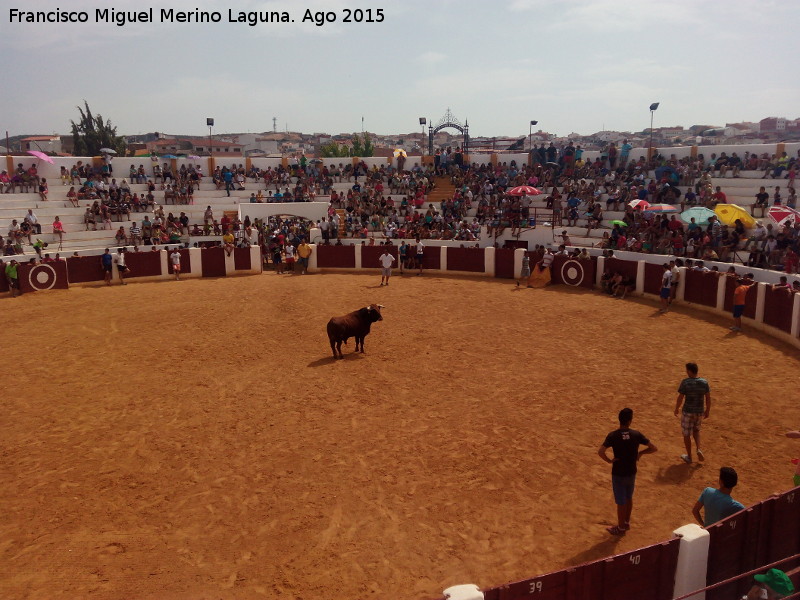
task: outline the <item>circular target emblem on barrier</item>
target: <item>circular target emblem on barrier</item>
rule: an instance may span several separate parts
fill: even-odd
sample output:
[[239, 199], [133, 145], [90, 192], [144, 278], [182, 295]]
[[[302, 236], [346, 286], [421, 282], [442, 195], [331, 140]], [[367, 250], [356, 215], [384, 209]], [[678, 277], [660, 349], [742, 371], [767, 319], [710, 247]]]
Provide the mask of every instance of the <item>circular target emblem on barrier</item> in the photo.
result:
[[57, 280], [57, 275], [54, 268], [47, 264], [38, 264], [30, 270], [28, 278], [31, 286], [34, 290], [40, 291], [53, 288]]
[[575, 260], [567, 260], [562, 264], [561, 271], [561, 278], [564, 284], [572, 286], [579, 286], [584, 283], [585, 273], [583, 265], [579, 262]]

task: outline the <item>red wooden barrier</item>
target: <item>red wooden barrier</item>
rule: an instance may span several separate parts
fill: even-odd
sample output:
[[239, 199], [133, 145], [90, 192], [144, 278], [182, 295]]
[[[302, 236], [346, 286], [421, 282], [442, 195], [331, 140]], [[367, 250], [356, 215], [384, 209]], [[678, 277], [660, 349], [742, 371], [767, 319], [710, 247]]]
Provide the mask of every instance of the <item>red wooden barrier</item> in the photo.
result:
[[506, 248], [499, 248], [495, 250], [495, 274], [496, 278], [514, 279], [514, 249]]
[[[426, 246], [424, 249], [424, 256], [422, 265], [424, 269], [441, 269], [441, 251], [439, 246]], [[416, 248], [412, 246], [411, 251], [416, 252]]]
[[234, 248], [234, 254], [233, 252], [235, 270], [251, 270], [251, 251], [249, 247], [246, 248]]
[[202, 272], [202, 277], [222, 277], [226, 276], [224, 248], [220, 247], [206, 248], [201, 250]]
[[551, 266], [551, 279], [552, 283], [556, 283], [579, 287], [585, 287], [590, 288], [594, 286], [596, 271], [596, 259], [586, 260], [581, 260], [560, 256], [556, 256]]
[[[184, 274], [192, 272], [191, 258], [191, 254], [188, 249], [179, 249], [181, 273]], [[171, 249], [168, 253], [168, 273], [172, 275], [174, 272], [172, 263], [169, 257], [173, 252]]]
[[674, 587], [674, 576], [677, 565], [680, 538], [674, 538], [666, 542], [646, 547], [602, 561], [603, 566], [602, 599], [607, 600], [625, 599], [634, 600], [671, 600]]
[[[759, 546], [760, 554], [758, 564], [766, 564], [800, 553], [800, 486], [776, 497], [764, 501], [762, 510], [764, 514]], [[785, 571], [797, 566], [797, 561], [780, 568]]]
[[392, 245], [390, 246], [363, 246], [361, 249], [361, 263], [363, 268], [381, 268], [379, 257], [388, 249], [389, 253], [395, 257], [395, 261], [394, 266], [398, 266], [398, 251], [399, 253], [398, 247]]
[[[748, 291], [743, 315], [749, 318], [755, 318], [757, 295], [757, 285], [752, 285]], [[737, 287], [736, 278], [725, 276], [726, 284], [724, 307], [724, 311], [732, 311], [733, 305], [733, 290]]]
[[5, 274], [5, 268], [12, 258], [13, 257], [3, 257], [0, 261], [0, 292], [9, 292], [9, 286]]
[[102, 268], [101, 255], [93, 256], [71, 257], [67, 258], [67, 265], [68, 279], [70, 283], [79, 283], [99, 281], [104, 280], [105, 273]]
[[684, 301], [711, 307], [716, 307], [717, 297], [718, 275], [713, 273], [687, 269], [684, 273], [685, 280], [684, 297]]
[[447, 247], [447, 271], [458, 271], [482, 273], [485, 272], [485, 267], [484, 250], [480, 248], [465, 248]]
[[787, 333], [791, 333], [793, 304], [794, 296], [788, 289], [774, 289], [767, 287], [765, 291], [764, 323], [775, 327]]
[[680, 541], [678, 537], [668, 541], [604, 559], [518, 582], [508, 584], [485, 591], [486, 600], [669, 600], [672, 596]]
[[20, 265], [18, 269], [18, 274], [20, 286], [20, 290], [24, 293], [54, 289], [68, 289], [68, 281], [67, 266], [65, 261], [61, 260], [56, 262], [39, 264], [35, 265], [25, 264]]
[[644, 276], [644, 292], [656, 295], [660, 295], [662, 277], [664, 270], [662, 264], [649, 263], [645, 263]]
[[126, 252], [126, 264], [130, 269], [125, 275], [126, 279], [138, 277], [159, 276], [162, 274], [161, 255], [161, 251], [151, 252]]
[[348, 245], [337, 246], [327, 245], [317, 245], [317, 265], [321, 268], [355, 268], [355, 247]]
[[[762, 502], [707, 528], [710, 538], [706, 585], [714, 584], [756, 567], [756, 554], [758, 535], [758, 528], [761, 520]], [[706, 600], [723, 600], [740, 597], [747, 592], [747, 581], [739, 581], [708, 591], [706, 595]]]

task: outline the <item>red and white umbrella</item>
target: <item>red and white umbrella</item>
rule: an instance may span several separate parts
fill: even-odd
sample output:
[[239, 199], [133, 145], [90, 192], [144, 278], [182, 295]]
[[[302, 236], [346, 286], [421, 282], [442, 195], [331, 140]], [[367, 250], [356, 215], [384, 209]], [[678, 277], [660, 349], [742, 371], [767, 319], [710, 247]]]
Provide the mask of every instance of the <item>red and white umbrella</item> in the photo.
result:
[[651, 206], [650, 203], [645, 200], [639, 199], [634, 199], [627, 204], [634, 209], [647, 209]]
[[784, 206], [774, 206], [768, 209], [768, 215], [772, 221], [774, 221], [777, 225], [782, 226], [789, 222], [796, 222], [800, 221], [800, 212], [791, 208]]
[[671, 205], [667, 204], [652, 204], [645, 209], [645, 211], [653, 213], [664, 213], [679, 212], [679, 209]]
[[28, 155], [29, 154], [39, 159], [51, 164], [55, 164], [52, 158], [43, 152], [39, 151], [28, 151]]
[[507, 195], [518, 196], [533, 196], [543, 194], [537, 188], [525, 185], [512, 188], [506, 192]]

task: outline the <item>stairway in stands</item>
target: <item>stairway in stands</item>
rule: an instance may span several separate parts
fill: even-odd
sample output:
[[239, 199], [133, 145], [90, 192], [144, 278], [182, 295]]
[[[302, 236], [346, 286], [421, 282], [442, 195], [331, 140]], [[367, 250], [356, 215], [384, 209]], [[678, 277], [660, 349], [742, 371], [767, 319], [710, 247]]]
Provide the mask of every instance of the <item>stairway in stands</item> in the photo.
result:
[[438, 176], [434, 177], [435, 187], [427, 196], [427, 203], [432, 204], [437, 210], [442, 200], [448, 200], [452, 198], [455, 191], [455, 187], [451, 182], [449, 177], [443, 177]]

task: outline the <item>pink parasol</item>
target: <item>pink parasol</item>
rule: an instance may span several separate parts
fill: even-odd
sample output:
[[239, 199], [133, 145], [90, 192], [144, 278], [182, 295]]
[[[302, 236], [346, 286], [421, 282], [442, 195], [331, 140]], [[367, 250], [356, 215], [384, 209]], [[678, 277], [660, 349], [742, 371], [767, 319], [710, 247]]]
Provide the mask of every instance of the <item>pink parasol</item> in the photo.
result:
[[523, 185], [512, 188], [506, 192], [507, 195], [518, 196], [530, 196], [539, 195], [543, 193], [536, 188], [527, 185]]
[[50, 164], [55, 164], [52, 158], [43, 152], [39, 151], [28, 151], [28, 155], [29, 154]]
[[634, 209], [646, 209], [651, 206], [649, 202], [645, 200], [638, 199], [634, 199], [627, 204]]

